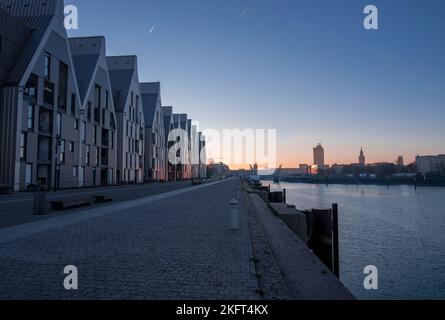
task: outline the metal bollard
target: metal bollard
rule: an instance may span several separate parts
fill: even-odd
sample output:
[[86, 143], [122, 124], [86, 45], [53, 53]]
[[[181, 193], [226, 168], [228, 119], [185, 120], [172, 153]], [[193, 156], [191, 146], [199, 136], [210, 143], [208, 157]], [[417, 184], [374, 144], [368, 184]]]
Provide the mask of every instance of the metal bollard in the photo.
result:
[[43, 215], [45, 214], [45, 210], [46, 194], [44, 193], [39, 193], [34, 196], [34, 198], [33, 215]]
[[233, 230], [237, 230], [239, 229], [238, 220], [238, 202], [236, 199], [232, 199], [230, 202], [230, 229]]

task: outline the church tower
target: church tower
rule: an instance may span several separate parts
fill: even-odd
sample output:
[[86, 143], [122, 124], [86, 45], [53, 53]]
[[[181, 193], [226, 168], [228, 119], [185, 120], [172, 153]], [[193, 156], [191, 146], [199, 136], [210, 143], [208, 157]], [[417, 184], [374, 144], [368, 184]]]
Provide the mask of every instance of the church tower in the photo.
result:
[[359, 164], [361, 165], [365, 165], [365, 156], [363, 150], [364, 149], [361, 149], [359, 157]]

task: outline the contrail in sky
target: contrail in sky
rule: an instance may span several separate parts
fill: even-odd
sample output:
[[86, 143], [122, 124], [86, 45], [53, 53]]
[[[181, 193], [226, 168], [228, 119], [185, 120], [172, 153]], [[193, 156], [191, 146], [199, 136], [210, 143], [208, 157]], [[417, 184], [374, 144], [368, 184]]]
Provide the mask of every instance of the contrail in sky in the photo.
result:
[[156, 28], [156, 25], [153, 25], [149, 31], [149, 32], [147, 33], [152, 34]]

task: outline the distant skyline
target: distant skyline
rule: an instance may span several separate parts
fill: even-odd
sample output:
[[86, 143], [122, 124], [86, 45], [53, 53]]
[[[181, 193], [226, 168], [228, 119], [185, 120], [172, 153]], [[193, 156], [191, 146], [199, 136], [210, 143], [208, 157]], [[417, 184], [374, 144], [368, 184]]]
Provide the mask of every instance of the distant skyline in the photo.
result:
[[[364, 149], [367, 162], [393, 162], [398, 155], [403, 155], [406, 163], [412, 162], [417, 154], [434, 154], [445, 153], [445, 89], [445, 36], [445, 1], [437, 0], [418, 1], [414, 0], [372, 1], [350, 0], [336, 1], [314, 0], [212, 0], [155, 0], [105, 1], [69, 0], [64, 3], [77, 5], [79, 12], [79, 30], [69, 31], [70, 36], [105, 35], [107, 40], [107, 54], [112, 55], [136, 54], [139, 58], [139, 75], [141, 81], [161, 81], [163, 105], [173, 105], [177, 113], [188, 113], [192, 118], [200, 120], [201, 129], [260, 128], [278, 130], [278, 164], [293, 168], [300, 163], [312, 163], [312, 149], [320, 140], [325, 148], [326, 164], [357, 162], [360, 147]], [[379, 10], [379, 31], [366, 31], [363, 27], [363, 8], [368, 4], [375, 4]]]

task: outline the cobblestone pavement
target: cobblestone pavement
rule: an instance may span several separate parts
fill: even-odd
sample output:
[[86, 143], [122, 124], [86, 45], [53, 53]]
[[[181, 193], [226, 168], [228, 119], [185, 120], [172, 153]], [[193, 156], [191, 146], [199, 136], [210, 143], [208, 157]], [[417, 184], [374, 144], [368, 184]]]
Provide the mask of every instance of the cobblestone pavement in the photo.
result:
[[[234, 299], [257, 299], [258, 288], [245, 209], [240, 211], [240, 231], [228, 230], [229, 201], [236, 196], [237, 179], [218, 183], [172, 197], [104, 216], [80, 222], [18, 240], [0, 244], [0, 299]], [[68, 291], [63, 288], [63, 268], [68, 265], [76, 265], [79, 273], [79, 289]]]
[[[114, 203], [123, 202], [135, 199], [182, 189], [190, 187], [191, 181], [174, 182], [158, 183], [139, 185], [128, 185], [92, 188], [68, 190], [62, 190], [55, 193], [50, 191], [46, 195], [48, 200], [82, 197], [82, 198], [94, 195], [105, 195], [111, 197]], [[21, 192], [7, 195], [0, 195], [0, 229], [13, 226], [42, 220], [65, 215], [68, 213], [84, 211], [91, 207], [83, 207], [67, 210], [69, 211], [51, 211], [48, 203], [47, 206], [47, 215], [32, 215], [33, 209], [33, 201], [34, 193]], [[109, 204], [95, 204], [93, 208], [101, 207]]]

